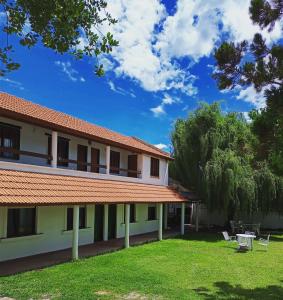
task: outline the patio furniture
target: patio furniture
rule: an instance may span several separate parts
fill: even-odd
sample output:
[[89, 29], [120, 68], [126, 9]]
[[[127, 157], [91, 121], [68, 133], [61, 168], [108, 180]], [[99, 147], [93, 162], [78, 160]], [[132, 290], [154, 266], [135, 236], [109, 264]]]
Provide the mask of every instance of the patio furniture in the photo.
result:
[[245, 234], [248, 235], [255, 235], [255, 232], [249, 231], [245, 231]]
[[237, 242], [236, 236], [230, 236], [227, 231], [222, 232], [223, 235], [225, 240], [229, 242]]
[[266, 252], [269, 244], [270, 234], [268, 234], [266, 239], [260, 238], [259, 241], [259, 245], [266, 247]]
[[243, 224], [243, 226], [244, 230], [249, 231], [255, 232], [258, 235], [260, 235], [260, 223], [251, 223], [249, 224]]
[[248, 240], [247, 242], [247, 240], [242, 238], [238, 238], [237, 243], [238, 241], [238, 251], [245, 251], [249, 250]]
[[237, 235], [239, 246], [240, 244], [245, 245], [247, 245], [248, 249], [251, 250], [253, 249], [253, 241], [255, 237], [256, 239], [256, 236], [251, 234], [236, 234], [236, 237]]

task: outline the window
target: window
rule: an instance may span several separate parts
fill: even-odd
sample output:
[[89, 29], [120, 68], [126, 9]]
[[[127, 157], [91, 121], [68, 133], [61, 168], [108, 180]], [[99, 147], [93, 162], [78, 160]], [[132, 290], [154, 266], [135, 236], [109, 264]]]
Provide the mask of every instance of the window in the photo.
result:
[[[136, 209], [135, 204], [130, 204], [130, 223], [135, 223], [136, 221]], [[126, 205], [124, 205], [124, 222], [125, 224], [126, 209]]]
[[119, 174], [120, 170], [119, 171], [120, 165], [120, 152], [118, 152], [111, 150], [110, 153], [110, 173]]
[[159, 159], [158, 159], [151, 157], [150, 175], [150, 176], [155, 177], [159, 177]]
[[[80, 207], [79, 210], [79, 229], [86, 228], [86, 207]], [[73, 230], [73, 209], [74, 208], [71, 207], [67, 208], [67, 230]]]
[[[2, 123], [0, 123], [0, 147], [10, 148], [14, 150], [20, 150], [20, 127]], [[0, 151], [0, 157], [4, 157], [5, 158], [18, 160], [19, 158], [19, 154], [10, 152]]]
[[148, 220], [156, 220], [156, 205], [154, 204], [149, 204], [148, 207]]
[[8, 209], [7, 231], [7, 236], [8, 238], [13, 237], [17, 237], [35, 234], [36, 230], [35, 229], [36, 209], [34, 208], [15, 208], [11, 209]]
[[[58, 137], [57, 154], [57, 165], [59, 166], [63, 166], [68, 167], [68, 161], [59, 161], [62, 160], [68, 160], [69, 158], [69, 139], [64, 138], [62, 137]], [[51, 155], [52, 149], [52, 138], [49, 134], [48, 136], [48, 155]], [[48, 160], [47, 163], [50, 164], [51, 164], [51, 160]]]

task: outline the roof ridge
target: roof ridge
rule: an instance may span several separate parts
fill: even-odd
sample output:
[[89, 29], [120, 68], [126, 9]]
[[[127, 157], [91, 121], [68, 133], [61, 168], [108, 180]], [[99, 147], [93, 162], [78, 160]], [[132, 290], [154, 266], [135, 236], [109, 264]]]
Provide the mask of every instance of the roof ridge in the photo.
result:
[[18, 96], [15, 96], [11, 94], [1, 91], [0, 90], [0, 94], [5, 94], [9, 96], [15, 97], [25, 102], [27, 102], [40, 108], [44, 108], [55, 113], [58, 113], [63, 115], [67, 117], [74, 118], [72, 119], [77, 120], [92, 126], [98, 127], [107, 131], [109, 131], [113, 133], [118, 134], [124, 137], [131, 138], [131, 137], [108, 128], [103, 126], [92, 123], [83, 119], [79, 117], [73, 116], [72, 114], [68, 114], [62, 111], [56, 110], [47, 106], [36, 103]]
[[42, 126], [42, 123], [55, 128], [61, 128], [62, 131], [66, 130], [70, 134], [79, 134], [88, 138], [107, 143], [114, 146], [121, 147], [125, 146], [131, 151], [135, 151], [160, 156], [167, 159], [171, 159], [170, 154], [167, 152], [163, 151], [152, 145], [138, 138], [126, 135], [82, 119], [76, 116], [71, 115], [25, 99], [0, 91], [0, 109], [8, 116], [18, 116], [25, 120], [30, 118]]
[[166, 155], [170, 156], [170, 153], [162, 150], [151, 144], [141, 139], [134, 136], [131, 136], [132, 138], [140, 142], [141, 142], [146, 145]]

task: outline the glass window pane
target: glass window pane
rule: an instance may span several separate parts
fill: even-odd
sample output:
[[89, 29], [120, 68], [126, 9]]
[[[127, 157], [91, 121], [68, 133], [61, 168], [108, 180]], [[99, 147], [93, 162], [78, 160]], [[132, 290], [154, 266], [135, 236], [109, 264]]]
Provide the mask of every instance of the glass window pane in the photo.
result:
[[12, 237], [30, 235], [35, 234], [35, 208], [21, 208], [19, 209], [8, 209], [8, 213], [7, 232], [7, 237]]

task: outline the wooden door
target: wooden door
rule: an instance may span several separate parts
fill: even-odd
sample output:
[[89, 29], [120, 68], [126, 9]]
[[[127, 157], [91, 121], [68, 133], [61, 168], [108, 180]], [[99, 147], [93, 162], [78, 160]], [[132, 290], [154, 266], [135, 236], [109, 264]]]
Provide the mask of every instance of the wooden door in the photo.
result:
[[99, 173], [99, 168], [100, 167], [96, 166], [100, 164], [100, 150], [95, 148], [91, 148], [91, 172]]
[[102, 241], [103, 239], [103, 228], [104, 210], [104, 205], [95, 205], [95, 220], [94, 237], [94, 241]]
[[77, 148], [77, 170], [83, 171], [87, 171], [87, 157], [88, 147], [83, 145], [78, 145]]
[[137, 177], [137, 155], [128, 155], [128, 177]]
[[116, 208], [117, 208], [116, 204], [111, 204], [110, 206], [109, 204], [108, 215], [108, 238], [111, 239], [116, 238]]
[[111, 150], [110, 155], [110, 173], [117, 174], [121, 173], [120, 172], [119, 167], [120, 169], [120, 152], [115, 151]]

